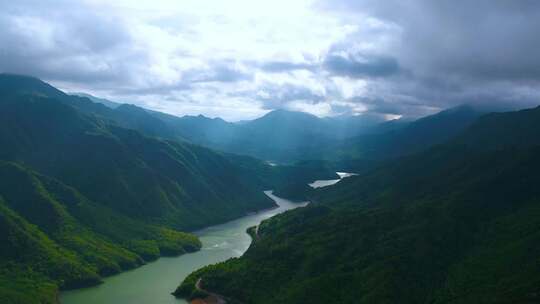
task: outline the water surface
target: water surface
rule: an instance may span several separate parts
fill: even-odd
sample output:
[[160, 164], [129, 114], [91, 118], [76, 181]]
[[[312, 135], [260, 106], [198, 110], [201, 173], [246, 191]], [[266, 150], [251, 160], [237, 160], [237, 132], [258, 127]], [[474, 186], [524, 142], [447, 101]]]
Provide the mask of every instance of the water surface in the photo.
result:
[[312, 187], [313, 188], [319, 188], [329, 186], [335, 184], [341, 180], [343, 178], [344, 178], [356, 175], [357, 174], [352, 173], [340, 172], [336, 172], [336, 173], [339, 177], [339, 179], [325, 180], [318, 180], [313, 182], [308, 185]]
[[246, 232], [247, 228], [257, 225], [263, 220], [287, 210], [303, 206], [308, 202], [296, 203], [274, 196], [271, 191], [264, 192], [278, 204], [279, 208], [263, 211], [223, 224], [214, 226], [195, 232], [202, 242], [202, 250], [177, 257], [163, 257], [142, 267], [119, 274], [105, 279], [103, 284], [94, 287], [62, 292], [60, 298], [61, 304], [171, 304], [188, 303], [182, 299], [177, 299], [170, 294], [182, 282], [185, 277], [195, 270], [207, 265], [223, 261], [229, 258], [241, 256], [247, 249], [252, 241]]
[[[278, 197], [272, 194], [272, 190], [264, 192], [280, 206], [279, 207], [243, 217], [227, 223], [206, 228], [196, 232], [202, 243], [202, 250], [176, 257], [164, 257], [141, 267], [104, 279], [104, 283], [94, 287], [62, 292], [59, 299], [62, 304], [170, 304], [189, 303], [182, 299], [177, 299], [170, 294], [190, 273], [204, 266], [226, 260], [232, 257], [239, 257], [247, 250], [251, 242], [251, 238], [246, 232], [247, 228], [257, 225], [263, 220], [290, 209], [305, 206], [308, 202], [296, 203]], [[309, 185], [315, 188], [327, 186], [337, 183], [340, 179], [334, 180], [322, 180], [316, 181]], [[341, 179], [355, 174], [337, 172]]]

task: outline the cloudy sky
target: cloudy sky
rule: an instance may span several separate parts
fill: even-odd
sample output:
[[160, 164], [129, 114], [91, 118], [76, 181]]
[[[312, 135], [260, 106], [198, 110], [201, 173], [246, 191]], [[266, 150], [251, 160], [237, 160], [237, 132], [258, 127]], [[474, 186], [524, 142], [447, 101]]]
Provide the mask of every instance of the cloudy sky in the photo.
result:
[[250, 119], [279, 108], [304, 111], [323, 116], [347, 113], [391, 117], [418, 117], [459, 104], [468, 103], [500, 109], [530, 107], [540, 103], [540, 1], [530, 0], [416, 0], [335, 0], [331, 1], [297, 0], [256, 1], [252, 0], [207, 1], [193, 0], [119, 0], [49, 0], [0, 0], [0, 71], [37, 76], [69, 92], [85, 92], [117, 101], [127, 102], [177, 115], [200, 114], [234, 120]]

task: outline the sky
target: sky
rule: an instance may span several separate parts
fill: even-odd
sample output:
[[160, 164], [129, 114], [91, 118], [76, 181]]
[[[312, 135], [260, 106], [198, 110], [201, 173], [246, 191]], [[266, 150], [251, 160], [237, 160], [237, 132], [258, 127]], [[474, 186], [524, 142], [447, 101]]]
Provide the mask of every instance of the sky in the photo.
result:
[[144, 107], [177, 115], [204, 115], [234, 121], [256, 118], [276, 108], [308, 112], [322, 117], [345, 114], [381, 116], [388, 119], [401, 117], [416, 118], [465, 103], [496, 110], [518, 109], [540, 105], [540, 1], [530, 0], [385, 0], [276, 0], [268, 1], [246, 0], [209, 1], [193, 0], [77, 0], [0, 0], [0, 71], [36, 76], [68, 92], [84, 92], [115, 101], [131, 103]]

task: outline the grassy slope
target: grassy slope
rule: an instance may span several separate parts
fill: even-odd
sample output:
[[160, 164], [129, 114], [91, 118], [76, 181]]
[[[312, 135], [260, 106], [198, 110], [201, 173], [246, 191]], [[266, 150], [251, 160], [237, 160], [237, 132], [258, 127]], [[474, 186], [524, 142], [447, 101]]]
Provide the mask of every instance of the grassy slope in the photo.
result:
[[[75, 188], [90, 199], [118, 212], [155, 224], [166, 224], [179, 229], [190, 229], [231, 219], [247, 212], [270, 207], [274, 204], [258, 190], [247, 182], [248, 178], [237, 174], [235, 165], [224, 156], [201, 147], [142, 136], [138, 132], [109, 125], [80, 113], [68, 106], [51, 99], [23, 96], [0, 103], [3, 126], [0, 132], [0, 140], [5, 148], [0, 153], [2, 159], [22, 162], [44, 174], [54, 177]], [[210, 208], [216, 211], [211, 213], [205, 212]]]

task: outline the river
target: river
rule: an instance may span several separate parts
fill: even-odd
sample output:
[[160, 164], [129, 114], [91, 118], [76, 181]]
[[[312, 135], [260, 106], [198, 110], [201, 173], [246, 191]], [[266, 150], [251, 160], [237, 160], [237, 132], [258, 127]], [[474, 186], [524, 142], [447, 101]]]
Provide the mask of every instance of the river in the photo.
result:
[[[272, 194], [272, 190], [264, 192], [280, 206], [279, 207], [243, 217], [223, 224], [209, 227], [196, 232], [202, 243], [202, 249], [196, 252], [182, 255], [177, 257], [164, 257], [138, 268], [115, 275], [104, 279], [104, 283], [94, 287], [62, 292], [59, 300], [63, 304], [169, 304], [189, 303], [182, 299], [177, 299], [170, 294], [182, 282], [185, 277], [195, 270], [207, 265], [223, 261], [229, 258], [241, 256], [247, 249], [251, 242], [251, 238], [246, 232], [247, 228], [257, 225], [263, 220], [290, 209], [305, 206], [308, 202], [296, 203], [278, 197]], [[320, 187], [336, 183], [339, 179], [329, 181], [317, 181], [311, 184]], [[338, 173], [341, 179], [350, 175]]]
[[308, 185], [312, 187], [313, 188], [319, 188], [329, 186], [334, 184], [338, 182], [343, 178], [344, 178], [356, 175], [357, 174], [352, 173], [340, 172], [336, 172], [336, 173], [339, 177], [339, 179], [325, 180], [318, 180], [313, 182]]

